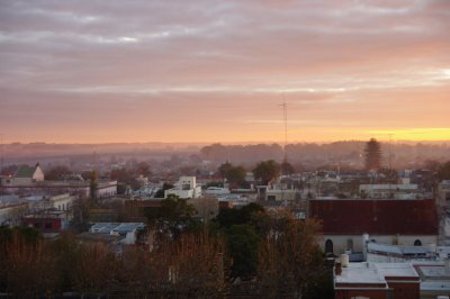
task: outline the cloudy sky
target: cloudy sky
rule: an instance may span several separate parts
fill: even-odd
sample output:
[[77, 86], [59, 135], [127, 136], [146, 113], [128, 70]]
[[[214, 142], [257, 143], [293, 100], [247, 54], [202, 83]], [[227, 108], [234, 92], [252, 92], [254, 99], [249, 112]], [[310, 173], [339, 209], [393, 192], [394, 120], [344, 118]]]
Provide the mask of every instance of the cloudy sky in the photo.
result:
[[348, 139], [385, 138], [419, 140], [450, 140], [450, 0], [335, 0], [331, 1], [309, 0], [300, 1], [278, 0], [174, 0], [42, 1], [0, 0], [0, 131], [5, 141], [88, 142], [138, 141], [201, 142], [278, 141], [284, 140], [282, 101], [288, 104], [288, 136], [290, 141], [324, 141]]

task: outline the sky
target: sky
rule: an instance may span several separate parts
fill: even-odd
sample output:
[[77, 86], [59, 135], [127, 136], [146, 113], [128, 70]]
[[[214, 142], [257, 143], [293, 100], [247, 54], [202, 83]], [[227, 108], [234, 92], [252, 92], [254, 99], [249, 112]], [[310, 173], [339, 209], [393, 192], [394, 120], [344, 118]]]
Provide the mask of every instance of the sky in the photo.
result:
[[287, 104], [288, 142], [328, 141], [377, 138], [383, 140], [422, 140], [429, 141], [450, 140], [450, 0], [332, 0], [221, 0], [142, 0], [122, 1], [0, 0], [0, 132], [4, 142], [102, 143], [107, 142], [283, 142], [284, 136], [283, 101]]

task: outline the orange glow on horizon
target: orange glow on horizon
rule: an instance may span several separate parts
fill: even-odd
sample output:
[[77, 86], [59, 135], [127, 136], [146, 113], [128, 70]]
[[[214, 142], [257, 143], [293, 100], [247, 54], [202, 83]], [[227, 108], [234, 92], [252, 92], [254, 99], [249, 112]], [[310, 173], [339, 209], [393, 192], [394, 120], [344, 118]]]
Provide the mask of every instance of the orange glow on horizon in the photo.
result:
[[[124, 132], [116, 132], [115, 137], [111, 139], [111, 134], [91, 134], [88, 136], [78, 136], [71, 138], [67, 134], [64, 138], [46, 139], [32, 139], [14, 140], [4, 137], [4, 142], [25, 142], [70, 143], [145, 143], [150, 142], [173, 143], [183, 143], [192, 144], [199, 143], [203, 144], [212, 143], [229, 143], [233, 144], [244, 143], [284, 143], [284, 136], [282, 131], [272, 130], [268, 131], [240, 132], [240, 135], [230, 131], [218, 132], [214, 130], [208, 131], [205, 130], [191, 135], [185, 133], [185, 131], [167, 132], [164, 137], [160, 136], [149, 136], [148, 132], [139, 132], [133, 131], [133, 134], [127, 134]], [[319, 143], [352, 140], [369, 140], [371, 137], [383, 141], [438, 142], [450, 142], [450, 128], [423, 128], [401, 129], [370, 129], [348, 128], [338, 128], [326, 127], [322, 128], [292, 129], [288, 131], [288, 143], [315, 142]]]

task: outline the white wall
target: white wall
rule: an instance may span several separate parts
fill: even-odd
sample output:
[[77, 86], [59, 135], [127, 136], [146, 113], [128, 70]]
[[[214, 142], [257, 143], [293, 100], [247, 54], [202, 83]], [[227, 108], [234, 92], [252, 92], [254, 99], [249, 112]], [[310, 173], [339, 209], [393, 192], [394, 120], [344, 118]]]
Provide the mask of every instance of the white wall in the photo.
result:
[[[412, 246], [416, 240], [420, 240], [423, 246], [432, 244], [436, 245], [438, 240], [438, 236], [423, 235], [403, 236], [401, 235], [397, 237], [396, 235], [369, 235], [369, 240], [375, 240], [375, 242], [384, 244], [393, 245], [398, 239], [397, 245], [408, 246]], [[349, 249], [347, 245], [349, 240], [353, 240], [353, 252], [363, 252], [363, 242], [362, 235], [322, 235], [319, 241], [320, 247], [325, 251], [325, 242], [329, 239], [333, 242], [334, 254], [340, 254], [344, 252]]]
[[41, 168], [39, 167], [41, 166], [37, 166], [33, 175], [32, 178], [35, 181], [44, 181], [44, 174]]

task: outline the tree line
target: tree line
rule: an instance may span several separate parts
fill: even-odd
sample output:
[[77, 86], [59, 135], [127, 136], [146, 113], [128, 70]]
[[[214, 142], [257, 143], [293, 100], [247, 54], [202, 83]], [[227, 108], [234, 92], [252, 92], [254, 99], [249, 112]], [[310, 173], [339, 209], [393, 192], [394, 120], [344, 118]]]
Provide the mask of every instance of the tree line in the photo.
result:
[[0, 228], [0, 291], [21, 298], [46, 297], [51, 298], [60, 296], [65, 292], [72, 292], [79, 295], [93, 295], [111, 298], [217, 298], [257, 297], [272, 298], [286, 297], [293, 298], [331, 298], [332, 290], [330, 274], [323, 255], [316, 242], [320, 227], [313, 220], [301, 221], [297, 220], [287, 213], [270, 213], [255, 203], [239, 209], [223, 209], [213, 221], [206, 223], [192, 218], [192, 208], [183, 199], [169, 198], [160, 211], [147, 214], [149, 227], [156, 233], [152, 251], [143, 246], [126, 246], [122, 252], [117, 252], [104, 243], [82, 243], [70, 232], [62, 234], [58, 240], [46, 240], [31, 228]]

